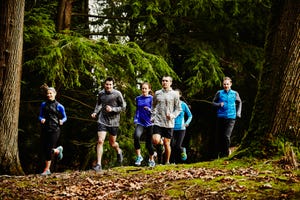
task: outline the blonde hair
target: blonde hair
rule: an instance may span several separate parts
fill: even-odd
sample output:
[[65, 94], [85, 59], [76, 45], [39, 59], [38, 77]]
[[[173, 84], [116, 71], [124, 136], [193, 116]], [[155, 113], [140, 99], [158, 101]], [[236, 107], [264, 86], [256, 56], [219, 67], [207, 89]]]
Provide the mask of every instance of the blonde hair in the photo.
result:
[[174, 90], [178, 92], [180, 97], [182, 97], [182, 93], [180, 89], [176, 89]]
[[232, 81], [230, 77], [225, 77], [224, 76], [223, 81], [228, 80], [232, 83]]
[[49, 90], [55, 93], [56, 94], [57, 93], [54, 87], [48, 87], [47, 89], [49, 92]]

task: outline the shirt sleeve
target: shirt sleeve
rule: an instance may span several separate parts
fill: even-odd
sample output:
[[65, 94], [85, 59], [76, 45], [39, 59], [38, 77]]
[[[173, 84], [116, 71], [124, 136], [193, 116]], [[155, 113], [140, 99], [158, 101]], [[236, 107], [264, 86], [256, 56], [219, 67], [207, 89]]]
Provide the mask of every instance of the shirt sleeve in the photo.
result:
[[115, 112], [120, 113], [120, 112], [125, 110], [126, 108], [126, 103], [121, 93], [121, 92], [118, 91], [117, 94], [118, 94], [117, 98], [118, 106], [116, 107], [112, 107], [112, 111]]
[[241, 118], [242, 104], [242, 102], [238, 92], [236, 92], [236, 114], [238, 118]]
[[44, 116], [44, 112], [45, 102], [41, 103], [39, 117], [38, 116], [39, 121], [40, 121], [45, 118]]
[[174, 106], [174, 110], [172, 114], [174, 119], [175, 118], [180, 114], [181, 110], [182, 112], [181, 104], [179, 96], [179, 95], [176, 91], [175, 96], [176, 94], [175, 98], [175, 102], [174, 100], [175, 105]]
[[189, 125], [192, 119], [192, 114], [187, 104], [185, 102], [184, 104], [184, 111], [186, 114], [188, 118], [187, 119], [185, 122], [185, 124]]
[[220, 107], [221, 105], [222, 104], [218, 102], [219, 100], [220, 91], [218, 91], [215, 95], [213, 99], [212, 104], [214, 107]]
[[93, 113], [94, 113], [98, 114], [100, 111], [102, 107], [102, 106], [101, 98], [100, 97], [101, 93], [98, 94], [97, 102], [94, 109]]
[[58, 111], [61, 113], [62, 117], [62, 119], [61, 119], [63, 123], [67, 121], [67, 117], [64, 106], [62, 104], [58, 104], [57, 107]]
[[152, 119], [156, 117], [155, 116], [157, 112], [157, 107], [156, 109], [157, 101], [157, 91], [156, 91], [153, 97], [152, 104], [152, 108], [151, 117]]

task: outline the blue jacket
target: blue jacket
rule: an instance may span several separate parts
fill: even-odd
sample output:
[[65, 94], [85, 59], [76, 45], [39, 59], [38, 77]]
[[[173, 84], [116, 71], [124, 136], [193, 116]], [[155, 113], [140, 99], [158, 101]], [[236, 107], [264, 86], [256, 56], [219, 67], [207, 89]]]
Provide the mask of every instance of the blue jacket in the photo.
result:
[[[182, 110], [179, 115], [175, 118], [175, 123], [174, 130], [186, 130], [186, 126], [184, 125], [189, 125], [192, 119], [192, 114], [188, 106], [185, 102], [181, 101], [180, 100]], [[187, 115], [187, 119], [185, 122], [185, 113]]]
[[[232, 119], [236, 119], [236, 117], [241, 117], [241, 113], [242, 103], [239, 95], [238, 92], [235, 91], [230, 89], [228, 92], [224, 90], [219, 90], [215, 95], [215, 96], [213, 100], [213, 106], [217, 107], [217, 117], [219, 118]], [[221, 104], [223, 101], [224, 105], [222, 107]]]
[[152, 126], [151, 117], [151, 110], [152, 106], [153, 96], [150, 95], [146, 96], [141, 95], [137, 97], [136, 98], [136, 112], [134, 118], [134, 123], [137, 124], [141, 125], [145, 127]]

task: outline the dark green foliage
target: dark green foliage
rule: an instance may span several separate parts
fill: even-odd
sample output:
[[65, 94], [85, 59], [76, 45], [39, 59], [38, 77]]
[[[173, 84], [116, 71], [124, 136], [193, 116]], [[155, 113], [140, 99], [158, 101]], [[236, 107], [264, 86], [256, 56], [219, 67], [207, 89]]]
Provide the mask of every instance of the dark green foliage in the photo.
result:
[[[249, 124], [254, 98], [256, 93], [259, 73], [262, 67], [263, 59], [263, 48], [271, 4], [271, 1], [210, 1], [206, 0], [200, 1], [196, 0], [192, 1], [184, 0], [174, 2], [166, 0], [156, 1], [123, 0], [116, 3], [108, 0], [105, 9], [100, 8], [98, 12], [111, 18], [107, 20], [102, 20], [104, 27], [109, 27], [99, 34], [113, 42], [128, 40], [133, 41], [140, 45], [143, 50], [157, 54], [162, 55], [168, 63], [178, 75], [183, 82], [175, 81], [172, 87], [181, 89], [186, 99], [192, 106], [192, 112], [196, 116], [188, 130], [193, 136], [194, 144], [206, 143], [206, 139], [212, 135], [214, 123], [213, 111], [209, 103], [199, 104], [199, 100], [203, 102], [211, 101], [215, 92], [222, 88], [221, 84], [223, 76], [230, 76], [234, 82], [233, 89], [239, 91], [244, 104], [242, 118], [237, 124], [233, 136], [233, 145], [237, 145], [241, 140]], [[204, 155], [207, 151], [207, 147], [203, 147]], [[197, 144], [195, 148], [203, 148]], [[120, 33], [115, 36], [115, 32]]]
[[47, 9], [34, 9], [30, 12], [26, 12], [25, 16], [24, 37], [24, 60], [27, 60], [34, 59], [37, 54], [38, 54], [41, 47], [47, 46], [51, 44], [55, 33], [55, 25], [53, 21], [47, 13]]
[[[192, 105], [192, 110], [194, 118], [188, 130], [190, 140], [186, 141], [187, 145], [191, 144], [191, 152], [195, 154], [192, 161], [196, 162], [209, 154], [208, 141], [211, 134], [214, 130], [214, 111], [209, 103], [212, 99], [215, 92], [220, 89], [223, 76], [230, 76], [234, 81], [234, 89], [238, 90], [244, 103], [243, 118], [237, 124], [233, 138], [233, 145], [238, 144], [248, 126], [257, 85], [258, 74], [263, 62], [263, 47], [265, 36], [266, 25], [269, 13], [269, 1], [233, 1], [183, 0], [174, 2], [166, 0], [158, 1], [123, 0], [117, 1], [108, 0], [101, 3], [97, 12], [101, 16], [89, 24], [96, 24], [102, 27], [99, 40], [91, 40], [79, 35], [89, 36], [90, 31], [85, 16], [81, 18], [76, 15], [72, 16], [71, 32], [67, 35], [55, 32], [56, 4], [46, 1], [37, 1], [31, 3], [25, 18], [25, 34], [24, 62], [20, 122], [20, 143], [22, 160], [39, 160], [37, 146], [39, 142], [39, 124], [37, 120], [38, 110], [43, 97], [39, 90], [40, 85], [44, 83], [55, 87], [58, 91], [57, 99], [66, 107], [68, 119], [62, 130], [61, 144], [67, 146], [66, 155], [60, 166], [84, 169], [90, 168], [95, 157], [96, 133], [96, 122], [89, 117], [96, 102], [96, 94], [102, 87], [102, 82], [106, 76], [113, 76], [116, 81], [116, 88], [123, 93], [127, 104], [126, 112], [122, 113], [119, 140], [125, 154], [125, 164], [132, 164], [134, 158], [133, 137], [133, 115], [135, 111], [134, 99], [139, 93], [138, 84], [147, 81], [151, 83], [154, 91], [160, 88], [160, 78], [164, 75], [168, 74], [174, 77], [173, 87], [181, 89], [188, 103]], [[106, 142], [104, 162], [108, 166], [113, 166], [116, 155]], [[73, 5], [73, 12], [86, 12], [86, 6], [83, 1], [76, 1]], [[38, 166], [28, 166], [28, 171], [35, 171]], [[24, 149], [31, 149], [32, 155], [25, 154]]]
[[[42, 10], [32, 10], [26, 19], [25, 42], [26, 47], [25, 52], [23, 80], [22, 90], [24, 91], [22, 98], [20, 118], [20, 126], [23, 131], [20, 134], [20, 147], [22, 160], [35, 160], [39, 165], [33, 166], [30, 164], [26, 163], [27, 172], [37, 171], [43, 163], [39, 155], [39, 134], [40, 130], [37, 118], [39, 111], [39, 106], [44, 97], [38, 88], [44, 83], [56, 87], [58, 93], [57, 100], [65, 106], [68, 117], [67, 123], [63, 126], [61, 139], [60, 143], [66, 146], [65, 158], [62, 164], [70, 165], [77, 168], [89, 168], [92, 164], [91, 159], [95, 159], [96, 131], [96, 123], [90, 117], [96, 102], [96, 95], [98, 90], [102, 88], [102, 82], [108, 76], [114, 77], [116, 81], [116, 88], [122, 92], [127, 103], [127, 107], [126, 112], [122, 113], [122, 118], [120, 130], [120, 144], [122, 148], [133, 147], [133, 141], [132, 136], [134, 127], [132, 122], [135, 109], [134, 100], [136, 96], [140, 94], [138, 85], [144, 81], [150, 81], [155, 89], [160, 88], [160, 78], [166, 74], [172, 75], [176, 79], [178, 79], [175, 73], [167, 64], [162, 57], [147, 53], [141, 50], [139, 46], [133, 42], [124, 44], [115, 44], [109, 43], [105, 40], [94, 41], [81, 37], [70, 35], [59, 34], [55, 32], [53, 21], [49, 20], [49, 15], [36, 13]], [[114, 162], [110, 163], [115, 160], [115, 152], [108, 147], [108, 142], [105, 147], [107, 155], [104, 156], [104, 163], [114, 166]], [[25, 154], [24, 149], [31, 149], [32, 154]], [[132, 161], [125, 158], [125, 163]], [[123, 146], [122, 141], [127, 141]]]
[[[127, 12], [134, 20], [129, 21], [129, 28], [135, 28], [135, 33], [141, 33], [141, 36], [137, 36], [133, 39], [145, 50], [157, 54], [163, 55], [168, 62], [186, 83], [188, 87], [183, 88], [189, 96], [197, 94], [205, 88], [210, 88], [220, 83], [224, 74], [231, 76], [240, 71], [244, 65], [251, 65], [258, 69], [257, 66], [261, 66], [261, 55], [264, 42], [266, 24], [269, 13], [269, 2], [263, 2], [217, 1], [186, 1], [184, 0], [175, 2], [165, 1], [150, 1], [142, 2], [137, 1], [123, 1], [118, 8], [124, 12], [124, 6]], [[236, 71], [233, 73], [228, 73], [228, 71]]]
[[189, 89], [187, 93], [185, 93], [189, 96], [196, 94], [200, 92], [205, 88], [210, 88], [216, 85], [221, 83], [221, 81], [224, 76], [224, 75], [220, 67], [219, 61], [218, 60], [215, 56], [213, 52], [209, 50], [204, 51], [204, 50], [200, 48], [198, 52], [194, 52], [194, 54], [189, 59], [185, 60], [185, 66], [186, 64], [185, 73], [188, 74], [193, 74], [193, 76], [191, 76], [187, 75], [187, 79], [185, 80], [186, 84], [186, 85]]

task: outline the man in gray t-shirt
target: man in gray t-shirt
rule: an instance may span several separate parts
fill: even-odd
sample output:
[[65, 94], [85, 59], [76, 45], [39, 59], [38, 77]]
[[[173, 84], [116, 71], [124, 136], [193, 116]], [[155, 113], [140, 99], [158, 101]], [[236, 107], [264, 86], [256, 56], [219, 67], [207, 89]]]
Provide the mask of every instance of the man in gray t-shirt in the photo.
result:
[[122, 95], [120, 91], [113, 89], [114, 83], [114, 78], [108, 77], [105, 81], [104, 89], [99, 92], [98, 99], [94, 110], [90, 117], [96, 118], [99, 113], [97, 122], [98, 126], [98, 133], [97, 156], [97, 164], [93, 169], [96, 171], [101, 171], [102, 167], [101, 163], [103, 152], [103, 146], [107, 132], [109, 133], [109, 142], [111, 146], [116, 150], [117, 154], [117, 159], [120, 164], [122, 164], [123, 158], [122, 151], [119, 146], [119, 145], [116, 141], [119, 126], [120, 118], [120, 112], [126, 109], [126, 104]]

